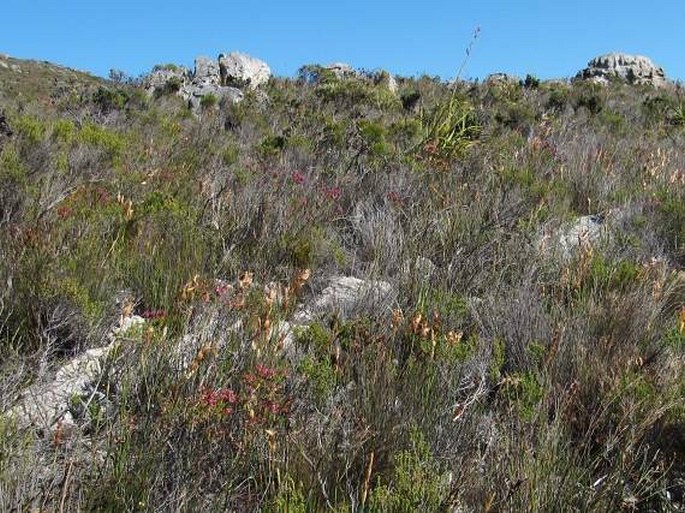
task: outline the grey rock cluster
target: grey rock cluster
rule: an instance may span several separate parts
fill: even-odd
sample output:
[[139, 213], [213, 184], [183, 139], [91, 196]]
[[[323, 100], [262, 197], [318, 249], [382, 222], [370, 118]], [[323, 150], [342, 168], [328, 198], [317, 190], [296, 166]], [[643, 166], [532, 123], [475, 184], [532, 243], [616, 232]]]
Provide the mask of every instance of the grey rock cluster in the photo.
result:
[[22, 70], [20, 66], [16, 64], [5, 62], [8, 57], [7, 55], [0, 55], [0, 68], [10, 69], [11, 70], [18, 73], [22, 73]]
[[160, 67], [152, 71], [145, 80], [145, 88], [149, 95], [176, 94], [186, 101], [194, 112], [199, 113], [204, 98], [212, 96], [219, 102], [237, 103], [243, 99], [243, 89], [254, 89], [264, 84], [270, 79], [271, 73], [269, 66], [263, 61], [241, 53], [235, 52], [227, 55], [221, 54], [216, 61], [202, 55], [196, 58], [193, 72], [181, 67], [173, 66]]
[[165, 92], [170, 92], [174, 90], [179, 90], [181, 86], [187, 83], [190, 78], [190, 73], [186, 68], [174, 66], [158, 66], [145, 78], [144, 87], [146, 91], [149, 95], [161, 94]]
[[630, 84], [643, 85], [651, 85], [655, 87], [661, 87], [668, 84], [664, 70], [652, 62], [649, 58], [638, 55], [630, 55], [622, 53], [612, 53], [600, 56], [591, 60], [586, 68], [577, 73], [575, 79], [591, 81], [595, 83], [606, 84], [613, 80], [619, 80]]
[[588, 249], [609, 236], [607, 219], [603, 214], [581, 216], [570, 222], [551, 230], [547, 230], [538, 238], [537, 247], [540, 252], [558, 254], [564, 262], [569, 260], [581, 250]]

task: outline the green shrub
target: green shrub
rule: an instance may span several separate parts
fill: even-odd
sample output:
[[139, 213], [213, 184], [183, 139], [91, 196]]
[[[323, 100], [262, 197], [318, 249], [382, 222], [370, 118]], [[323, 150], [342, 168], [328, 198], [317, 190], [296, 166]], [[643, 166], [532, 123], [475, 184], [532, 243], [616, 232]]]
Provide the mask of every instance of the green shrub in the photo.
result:
[[32, 143], [36, 143], [44, 139], [47, 127], [45, 123], [33, 117], [25, 115], [13, 120], [13, 126], [16, 132], [26, 138]]
[[59, 119], [54, 123], [52, 134], [55, 139], [59, 141], [68, 146], [72, 144], [75, 139], [77, 133], [77, 129], [75, 125], [71, 120], [65, 119]]
[[129, 95], [124, 89], [111, 89], [103, 87], [99, 87], [93, 95], [93, 103], [104, 113], [108, 113], [117, 110], [121, 110], [125, 107], [129, 100]]
[[540, 79], [528, 73], [522, 83], [523, 86], [528, 89], [537, 89], [540, 85]]
[[390, 149], [386, 141], [386, 130], [380, 123], [367, 120], [360, 120], [357, 125], [360, 133], [371, 155], [381, 156], [389, 153]]
[[120, 134], [111, 130], [92, 123], [86, 123], [78, 133], [79, 140], [85, 143], [102, 149], [107, 153], [109, 157], [114, 159], [120, 156], [126, 144], [124, 137]]
[[670, 123], [675, 126], [685, 126], [685, 102], [682, 101], [669, 108], [668, 113], [668, 119]]
[[394, 468], [392, 476], [385, 485], [381, 480], [373, 490], [369, 498], [368, 511], [372, 513], [394, 513], [433, 512], [440, 511], [447, 506], [447, 501], [449, 497], [449, 483], [432, 454], [430, 448], [419, 431], [414, 431], [411, 436], [411, 448], [400, 452], [394, 457]]
[[558, 88], [554, 88], [550, 93], [549, 97], [546, 103], [546, 108], [547, 108], [557, 113], [562, 113], [570, 101], [570, 92], [566, 89]]
[[518, 372], [507, 375], [502, 379], [501, 386], [502, 394], [524, 420], [532, 421], [538, 411], [538, 405], [545, 395], [545, 390], [538, 376], [531, 371], [526, 372]]

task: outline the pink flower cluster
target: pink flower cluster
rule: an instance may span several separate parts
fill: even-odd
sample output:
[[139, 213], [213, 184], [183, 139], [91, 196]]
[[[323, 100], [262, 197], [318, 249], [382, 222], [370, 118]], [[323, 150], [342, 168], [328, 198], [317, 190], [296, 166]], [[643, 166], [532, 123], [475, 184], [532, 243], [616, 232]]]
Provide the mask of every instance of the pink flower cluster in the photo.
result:
[[202, 392], [200, 402], [203, 406], [214, 408], [218, 407], [223, 414], [228, 415], [233, 412], [233, 407], [238, 401], [238, 396], [234, 391], [228, 388], [221, 388], [219, 389], [207, 389]]
[[161, 308], [157, 310], [146, 310], [141, 313], [141, 317], [147, 320], [163, 319], [167, 316], [167, 312]]
[[331, 188], [326, 188], [324, 191], [325, 196], [330, 199], [334, 201], [339, 199], [341, 197], [342, 193], [340, 187], [329, 187]]

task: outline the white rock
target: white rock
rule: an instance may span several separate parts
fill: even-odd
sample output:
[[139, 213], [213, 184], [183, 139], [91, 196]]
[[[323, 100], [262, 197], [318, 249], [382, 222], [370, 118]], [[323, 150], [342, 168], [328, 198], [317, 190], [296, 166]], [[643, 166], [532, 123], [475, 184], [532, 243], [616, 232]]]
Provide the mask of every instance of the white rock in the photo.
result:
[[437, 268], [435, 264], [429, 259], [419, 255], [413, 262], [410, 260], [405, 261], [401, 270], [407, 275], [413, 275], [423, 280], [428, 280], [433, 276]]
[[572, 223], [567, 224], [554, 231], [545, 233], [538, 241], [537, 246], [539, 250], [544, 252], [551, 251], [560, 253], [563, 259], [567, 260], [573, 256], [582, 247], [590, 247], [604, 237], [608, 235], [608, 227], [604, 216], [598, 215], [586, 215], [578, 218]]
[[107, 346], [88, 350], [84, 353], [72, 359], [58, 370], [53, 381], [47, 384], [38, 384], [30, 387], [22, 393], [18, 404], [8, 412], [8, 416], [15, 419], [20, 427], [32, 426], [50, 432], [59, 424], [73, 424], [73, 418], [69, 410], [71, 401], [76, 397], [81, 397], [88, 388], [97, 381], [102, 371], [101, 364], [115, 345], [111, 344]]
[[324, 67], [324, 69], [329, 71], [333, 73], [337, 79], [342, 79], [351, 77], [356, 76], [356, 72], [353, 67], [346, 63], [336, 62]]
[[349, 276], [347, 277], [336, 277], [332, 278], [329, 285], [309, 304], [299, 309], [292, 319], [293, 324], [310, 324], [319, 316], [329, 313], [338, 313], [344, 316], [364, 302], [377, 303], [387, 301], [392, 293], [392, 287], [389, 283], [382, 281], [368, 281]]
[[484, 82], [486, 85], [507, 84], [519, 84], [519, 78], [513, 75], [508, 74], [503, 72], [498, 72], [487, 75]]
[[242, 91], [233, 87], [224, 87], [217, 85], [206, 83], [192, 83], [183, 87], [179, 93], [183, 99], [189, 102], [189, 106], [195, 113], [199, 113], [202, 107], [202, 99], [210, 95], [216, 98], [218, 103], [225, 101], [232, 103], [237, 103], [241, 101], [244, 96]]
[[221, 84], [225, 86], [229, 86], [241, 88], [246, 87], [254, 89], [266, 83], [271, 76], [271, 71], [269, 67], [265, 62], [245, 54], [237, 52], [233, 52], [227, 55], [221, 54], [218, 60], [220, 70]]
[[102, 364], [114, 347], [118, 344], [117, 340], [144, 325], [145, 321], [141, 316], [133, 315], [121, 318], [119, 324], [108, 336], [110, 343], [105, 346], [89, 349], [70, 360], [57, 370], [52, 380], [46, 383], [38, 383], [29, 387], [22, 392], [16, 404], [6, 415], [16, 421], [19, 427], [33, 426], [46, 432], [53, 432], [58, 426], [73, 425], [74, 421], [71, 412], [74, 399], [86, 402], [105, 399], [102, 394], [93, 392], [97, 387], [97, 383], [102, 374]]

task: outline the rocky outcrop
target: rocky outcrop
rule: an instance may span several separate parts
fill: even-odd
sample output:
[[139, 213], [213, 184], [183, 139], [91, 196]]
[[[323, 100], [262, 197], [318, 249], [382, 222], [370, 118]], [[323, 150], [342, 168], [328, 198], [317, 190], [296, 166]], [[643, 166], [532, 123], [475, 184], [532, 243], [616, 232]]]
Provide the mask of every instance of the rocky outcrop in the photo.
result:
[[394, 76], [390, 73], [384, 70], [374, 73], [373, 79], [375, 85], [380, 86], [385, 88], [392, 93], [395, 94], [399, 91], [399, 85], [397, 81]]
[[576, 74], [575, 80], [586, 80], [601, 84], [607, 84], [613, 80], [617, 80], [632, 84], [660, 87], [667, 84], [665, 73], [663, 69], [655, 64], [647, 57], [620, 53], [612, 53], [593, 58], [586, 68]]
[[[242, 100], [244, 95], [241, 89], [248, 88], [253, 89], [265, 83], [271, 75], [268, 65], [262, 61], [240, 53], [233, 53], [228, 56], [220, 55], [217, 61], [201, 55], [196, 58], [193, 72], [181, 67], [170, 65], [157, 67], [149, 74], [144, 83], [144, 87], [150, 96], [161, 96], [169, 94], [175, 94], [187, 101], [191, 110], [197, 114], [202, 110], [203, 106], [224, 103], [236, 103]], [[208, 102], [203, 101], [210, 97], [214, 99]]]
[[331, 73], [338, 79], [343, 79], [352, 77], [357, 76], [357, 74], [353, 67], [346, 63], [336, 62], [323, 67], [324, 70]]
[[318, 85], [334, 81], [355, 80], [367, 81], [377, 87], [384, 88], [395, 95], [399, 90], [399, 85], [397, 79], [389, 72], [385, 70], [367, 71], [354, 69], [350, 64], [337, 62], [325, 66], [319, 65], [308, 65], [301, 68], [300, 73], [301, 78], [308, 84]]
[[239, 89], [232, 87], [223, 87], [218, 85], [208, 84], [191, 84], [181, 89], [181, 96], [188, 101], [190, 107], [193, 112], [198, 113], [202, 110], [203, 100], [211, 96], [215, 99], [217, 104], [225, 102], [232, 103], [237, 103], [243, 99], [243, 92]]
[[254, 89], [266, 83], [271, 76], [271, 71], [269, 67], [265, 62], [245, 54], [234, 52], [227, 55], [221, 54], [218, 59], [218, 64], [220, 72], [221, 85], [240, 88], [247, 88]]
[[17, 64], [8, 62], [10, 58], [8, 54], [0, 54], [0, 68], [8, 69], [18, 73], [22, 73], [21, 67]]

